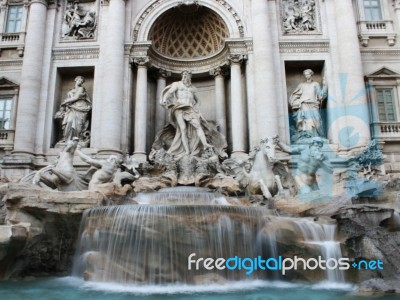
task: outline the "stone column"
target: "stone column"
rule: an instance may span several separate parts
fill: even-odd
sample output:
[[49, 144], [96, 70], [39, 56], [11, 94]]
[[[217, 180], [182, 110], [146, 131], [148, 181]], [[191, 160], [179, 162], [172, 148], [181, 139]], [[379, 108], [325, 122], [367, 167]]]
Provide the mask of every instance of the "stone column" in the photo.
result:
[[124, 54], [125, 20], [125, 0], [110, 0], [108, 16], [109, 20], [104, 43], [108, 46], [105, 49], [106, 55], [103, 64], [103, 79], [102, 83], [103, 87], [102, 104], [102, 122], [100, 152], [107, 153], [121, 153], [122, 107], [123, 109], [124, 85]]
[[147, 107], [148, 97], [147, 99], [148, 81], [147, 76], [149, 57], [138, 57], [134, 58], [134, 62], [137, 66], [137, 76], [135, 104], [135, 114], [134, 143], [134, 157], [141, 162], [146, 161], [146, 155], [147, 115]]
[[250, 116], [250, 119], [248, 123], [249, 141], [249, 145], [251, 149], [258, 144], [259, 140], [257, 140], [257, 124], [253, 121], [251, 116], [256, 116], [257, 112], [257, 108], [254, 99], [254, 92], [255, 88], [254, 83], [254, 56], [252, 51], [247, 54], [248, 58], [246, 64], [246, 82], [247, 102], [248, 116]]
[[46, 20], [47, 8], [47, 1], [43, 0], [32, 0], [30, 7], [29, 22], [27, 28], [27, 33], [25, 41], [25, 49], [21, 74], [21, 79], [19, 100], [17, 113], [18, 117], [17, 119], [13, 154], [32, 155], [34, 151], [35, 143], [35, 137], [37, 124], [39, 101], [40, 103], [40, 95], [42, 76], [43, 52], [45, 41]]
[[235, 54], [229, 56], [231, 75], [231, 130], [232, 152], [232, 157], [244, 157], [246, 150], [246, 137], [245, 133], [246, 129], [246, 109], [244, 100], [242, 96], [241, 64], [244, 58], [244, 55]]
[[400, 24], [400, 0], [394, 0], [394, 9], [396, 14], [397, 20], [397, 24]]
[[217, 124], [219, 127], [219, 131], [226, 137], [227, 132], [226, 131], [226, 115], [225, 92], [225, 86], [224, 73], [223, 68], [219, 67], [210, 71], [210, 73], [215, 79], [215, 98], [216, 120]]
[[156, 134], [165, 126], [166, 118], [166, 109], [162, 106], [160, 104], [160, 97], [163, 90], [166, 86], [166, 79], [169, 75], [170, 77], [170, 72], [165, 71], [167, 70], [160, 69], [157, 74], [157, 82], [156, 99], [156, 103], [155, 124], [155, 128]]
[[[358, 31], [353, 9], [352, 1], [347, 0], [345, 1], [335, 1], [334, 5], [336, 21], [337, 39], [337, 49], [339, 65], [337, 69], [342, 79], [341, 86], [345, 88], [340, 98], [335, 101], [340, 101], [344, 108], [348, 128], [352, 127], [356, 127], [352, 132], [348, 131], [349, 139], [357, 134], [360, 138], [358, 145], [366, 144], [370, 140], [369, 119], [369, 113], [367, 97], [367, 93], [365, 85], [358, 36]], [[339, 141], [342, 146], [348, 145], [352, 148], [352, 143], [344, 141], [342, 133]], [[366, 125], [361, 127], [354, 124], [355, 120], [361, 120]], [[330, 134], [335, 140], [339, 133]], [[344, 126], [339, 126], [343, 133]]]
[[278, 110], [276, 90], [276, 75], [274, 71], [276, 67], [274, 63], [273, 40], [271, 30], [270, 17], [269, 13], [275, 13], [275, 11], [270, 11], [268, 7], [268, 0], [252, 0], [252, 5], [251, 9], [252, 13], [253, 43], [255, 84], [254, 99], [249, 99], [249, 101], [254, 101], [256, 108], [256, 116], [250, 116], [250, 118], [254, 118], [257, 125], [257, 138], [258, 140], [267, 136], [276, 136], [279, 132], [278, 122], [283, 121], [278, 119]]

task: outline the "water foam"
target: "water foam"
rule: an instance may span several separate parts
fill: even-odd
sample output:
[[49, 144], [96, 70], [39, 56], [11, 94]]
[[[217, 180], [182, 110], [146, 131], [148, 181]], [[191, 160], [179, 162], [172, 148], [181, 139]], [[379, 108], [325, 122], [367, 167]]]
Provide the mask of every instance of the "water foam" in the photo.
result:
[[333, 283], [328, 281], [324, 281], [312, 285], [279, 281], [249, 280], [235, 281], [224, 283], [216, 283], [200, 285], [182, 284], [156, 285], [144, 285], [124, 284], [108, 282], [87, 282], [77, 277], [63, 277], [55, 280], [62, 284], [89, 291], [99, 291], [109, 293], [116, 293], [118, 294], [125, 293], [137, 295], [163, 295], [186, 294], [212, 293], [219, 294], [223, 294], [247, 291], [253, 291], [267, 289], [300, 289], [323, 290], [330, 290], [351, 291], [355, 290], [355, 286], [350, 284], [338, 283]]

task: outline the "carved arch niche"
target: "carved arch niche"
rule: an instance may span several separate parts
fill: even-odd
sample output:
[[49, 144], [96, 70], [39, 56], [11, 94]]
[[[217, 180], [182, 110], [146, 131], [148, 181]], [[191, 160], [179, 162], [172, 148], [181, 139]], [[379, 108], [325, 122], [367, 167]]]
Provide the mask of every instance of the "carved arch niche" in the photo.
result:
[[[95, 69], [91, 66], [81, 66], [77, 67], [61, 67], [57, 69], [57, 74], [56, 79], [53, 112], [52, 114], [53, 118], [53, 122], [51, 138], [51, 147], [60, 148], [65, 147], [65, 142], [63, 139], [63, 125], [66, 107], [61, 105], [64, 101], [68, 99], [68, 94], [75, 86], [75, 80], [78, 76], [82, 76], [84, 79], [83, 85], [90, 99], [92, 107], [96, 101], [93, 98], [94, 76]], [[88, 123], [87, 129], [79, 136], [81, 145], [85, 148], [90, 147], [91, 128], [92, 118], [92, 109], [88, 113], [86, 118]]]
[[[210, 123], [224, 129], [224, 134], [229, 135], [229, 104], [231, 100], [231, 78], [228, 74], [229, 66], [234, 57], [240, 57], [239, 62], [234, 62], [235, 66], [242, 66], [251, 43], [245, 40], [246, 29], [236, 9], [228, 1], [218, 0], [179, 1], [175, 0], [155, 0], [143, 9], [134, 22], [130, 60], [133, 65], [133, 71], [142, 76], [144, 67], [147, 71], [146, 86], [139, 80], [131, 86], [137, 90], [133, 93], [139, 96], [132, 99], [134, 108], [145, 102], [140, 98], [140, 89], [148, 89], [146, 107], [147, 113], [146, 148], [149, 152], [156, 133], [166, 124], [168, 118], [165, 114], [165, 109], [159, 105], [157, 96], [161, 92], [160, 86], [164, 86], [180, 79], [180, 74], [185, 70], [191, 70], [193, 84], [197, 89], [197, 95], [200, 100], [200, 108], [205, 119]], [[235, 77], [243, 86], [244, 91], [245, 80], [242, 81], [242, 73], [235, 72]], [[222, 79], [222, 84], [216, 85], [217, 77]], [[217, 94], [222, 96], [217, 98]]]
[[[169, 0], [158, 0], [153, 2], [144, 9], [136, 20], [132, 35], [133, 44], [131, 51], [131, 58], [149, 57], [152, 68], [163, 69], [179, 75], [184, 69], [190, 69], [195, 74], [201, 74], [208, 75], [210, 70], [225, 64], [229, 55], [233, 52], [246, 55], [247, 51], [243, 38], [245, 34], [245, 28], [236, 10], [227, 1], [215, 0], [183, 1]], [[230, 39], [235, 39], [235, 43], [230, 43]]]

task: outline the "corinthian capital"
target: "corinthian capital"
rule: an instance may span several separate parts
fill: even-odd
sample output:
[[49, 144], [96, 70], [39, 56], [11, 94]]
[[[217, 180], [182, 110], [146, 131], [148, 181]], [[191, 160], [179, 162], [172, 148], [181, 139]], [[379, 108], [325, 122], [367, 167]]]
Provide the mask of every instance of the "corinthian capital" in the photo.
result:
[[150, 63], [150, 60], [148, 56], [144, 56], [140, 57], [134, 57], [132, 61], [132, 63], [136, 65], [138, 67], [148, 67]]
[[171, 72], [161, 68], [159, 70], [158, 68], [157, 74], [157, 78], [166, 78], [171, 76]]
[[234, 63], [238, 64], [242, 63], [247, 57], [246, 55], [242, 54], [230, 54], [228, 58], [228, 61], [232, 64], [236, 64]]
[[222, 67], [218, 67], [210, 70], [210, 75], [215, 76], [213, 77], [221, 76], [225, 76], [226, 72], [225, 71]]

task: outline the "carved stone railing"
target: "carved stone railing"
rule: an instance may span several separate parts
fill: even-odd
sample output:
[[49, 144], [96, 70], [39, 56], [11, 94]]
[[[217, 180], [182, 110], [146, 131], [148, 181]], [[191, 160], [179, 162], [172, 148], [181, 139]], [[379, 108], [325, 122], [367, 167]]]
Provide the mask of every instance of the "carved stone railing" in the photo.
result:
[[1, 44], [23, 44], [25, 39], [25, 33], [23, 32], [18, 32], [16, 33], [1, 33]]
[[14, 34], [2, 34], [1, 42], [2, 41], [4, 43], [12, 43], [16, 42], [18, 43], [20, 38], [20, 34], [18, 33]]
[[387, 140], [400, 140], [400, 122], [376, 122], [378, 123], [373, 123], [374, 131], [374, 138], [378, 139]]
[[25, 32], [19, 32], [15, 33], [0, 33], [0, 50], [3, 49], [9, 48], [14, 49], [16, 48], [19, 56], [21, 57], [23, 56], [25, 39]]
[[386, 38], [389, 46], [394, 46], [396, 38], [396, 34], [393, 28], [393, 21], [389, 20], [381, 20], [377, 21], [358, 21], [359, 33], [359, 37], [363, 46], [367, 47], [371, 37], [382, 37]]
[[15, 131], [13, 130], [0, 130], [0, 147], [10, 149], [8, 148], [13, 148], [14, 140], [14, 135]]

